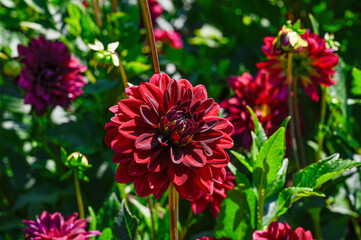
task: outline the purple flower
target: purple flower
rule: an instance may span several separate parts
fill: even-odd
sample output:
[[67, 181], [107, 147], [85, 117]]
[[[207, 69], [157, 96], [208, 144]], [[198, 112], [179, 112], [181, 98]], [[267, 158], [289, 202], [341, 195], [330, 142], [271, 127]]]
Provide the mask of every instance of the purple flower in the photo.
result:
[[25, 229], [26, 235], [25, 234], [26, 239], [31, 240], [69, 240], [73, 239], [80, 240], [88, 240], [88, 237], [99, 235], [102, 234], [98, 231], [86, 231], [87, 224], [85, 219], [75, 219], [79, 216], [77, 212], [72, 215], [67, 216], [65, 220], [62, 215], [58, 212], [51, 214], [45, 211], [41, 214], [41, 217], [36, 216], [36, 221], [28, 220], [23, 220], [24, 223], [28, 225]]
[[53, 107], [58, 105], [67, 108], [74, 99], [83, 93], [81, 87], [85, 86], [84, 77], [79, 74], [85, 72], [87, 66], [79, 65], [77, 59], [71, 56], [69, 50], [64, 43], [57, 41], [52, 42], [45, 39], [44, 36], [40, 36], [39, 39], [32, 39], [28, 47], [20, 45], [18, 47], [20, 61], [24, 66], [20, 74], [18, 84], [27, 91], [24, 103], [31, 104], [39, 114], [44, 113], [48, 107]]

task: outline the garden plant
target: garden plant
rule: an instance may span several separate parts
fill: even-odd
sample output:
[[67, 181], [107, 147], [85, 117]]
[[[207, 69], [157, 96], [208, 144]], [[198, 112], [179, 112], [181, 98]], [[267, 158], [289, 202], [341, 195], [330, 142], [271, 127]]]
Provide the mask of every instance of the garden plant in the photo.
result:
[[230, 0], [0, 0], [0, 239], [55, 240], [146, 240], [159, 239], [182, 240], [320, 240], [361, 239], [361, 49], [361, 7], [357, 0], [256, 0], [252, 1]]

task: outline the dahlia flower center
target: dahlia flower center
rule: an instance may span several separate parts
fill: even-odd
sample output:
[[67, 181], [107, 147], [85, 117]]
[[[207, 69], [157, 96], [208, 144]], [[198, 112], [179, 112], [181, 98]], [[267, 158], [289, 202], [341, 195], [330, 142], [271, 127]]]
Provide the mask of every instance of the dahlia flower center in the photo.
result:
[[160, 142], [165, 146], [169, 146], [169, 144], [172, 144], [181, 146], [185, 146], [191, 142], [192, 142], [193, 137], [199, 125], [195, 122], [191, 113], [187, 108], [182, 108], [180, 109], [178, 104], [177, 104], [167, 112], [161, 119], [159, 124], [159, 128], [162, 138]]
[[269, 105], [265, 104], [257, 106], [254, 107], [256, 112], [261, 114], [259, 115], [262, 116], [264, 118], [268, 116], [271, 112], [271, 109]]

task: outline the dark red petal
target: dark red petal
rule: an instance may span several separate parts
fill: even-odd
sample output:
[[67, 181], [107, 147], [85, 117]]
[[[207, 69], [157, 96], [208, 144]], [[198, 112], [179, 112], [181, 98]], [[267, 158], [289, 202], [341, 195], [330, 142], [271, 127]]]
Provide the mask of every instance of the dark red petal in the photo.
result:
[[126, 154], [116, 153], [113, 155], [112, 162], [114, 163], [118, 163], [127, 162], [133, 160], [133, 155], [132, 153]]
[[106, 127], [107, 131], [108, 131], [104, 139], [105, 143], [109, 146], [111, 146], [111, 143], [116, 136], [118, 135], [118, 131], [116, 127], [112, 125], [108, 125], [107, 123]]
[[208, 165], [204, 165], [206, 166], [199, 168], [195, 170], [197, 177], [195, 178], [196, 182], [195, 180], [196, 183], [199, 187], [205, 194], [209, 195], [213, 194], [213, 190], [214, 186], [213, 182], [213, 178], [211, 170]]
[[139, 137], [136, 141], [135, 144], [136, 149], [143, 150], [148, 150], [152, 149], [158, 145], [159, 143], [158, 139], [158, 135], [154, 132], [152, 133], [144, 133], [141, 135]]
[[164, 195], [164, 194], [167, 190], [169, 186], [169, 183], [171, 182], [168, 181], [164, 184], [158, 189], [153, 193], [154, 198], [157, 199], [158, 199]]
[[195, 214], [199, 214], [205, 210], [208, 204], [208, 202], [202, 197], [200, 197], [200, 198], [192, 202], [191, 205], [192, 209]]
[[177, 190], [180, 196], [190, 201], [193, 201], [197, 199], [201, 196], [202, 193], [197, 185], [195, 185], [194, 180], [195, 177], [191, 174], [190, 174], [186, 182], [180, 186], [175, 185], [176, 190]]
[[159, 153], [158, 157], [152, 158], [150, 160], [148, 164], [148, 170], [151, 172], [158, 172], [162, 171], [169, 166], [170, 162], [169, 155], [170, 154], [168, 149], [164, 149], [164, 147], [160, 153]]
[[170, 149], [170, 157], [173, 163], [178, 164], [180, 164], [183, 160], [183, 153], [180, 147], [172, 145]]
[[183, 160], [183, 164], [188, 167], [202, 167], [205, 165], [206, 161], [206, 157], [204, 154], [202, 149], [200, 148], [189, 147], [185, 147], [184, 150]]
[[171, 80], [171, 79], [167, 74], [163, 73], [161, 74], [153, 74], [153, 75], [149, 81], [149, 83], [151, 83], [159, 87], [159, 89], [163, 92], [166, 90], [167, 86]]
[[141, 95], [145, 102], [149, 103], [151, 106], [151, 103], [149, 102], [149, 98], [153, 99], [155, 103], [162, 103], [163, 101], [163, 94], [165, 94], [161, 92], [159, 88], [158, 88], [153, 84], [145, 82], [142, 82], [139, 86], [139, 90]]
[[140, 113], [142, 117], [143, 120], [152, 127], [157, 129], [159, 121], [159, 116], [148, 106], [144, 105], [140, 107]]
[[130, 161], [126, 161], [128, 162], [123, 162], [118, 165], [117, 170], [115, 176], [116, 181], [120, 183], [129, 183], [134, 181], [134, 177], [129, 174], [128, 169], [128, 168]]
[[182, 185], [187, 179], [189, 172], [189, 168], [184, 166], [182, 165], [184, 164], [178, 164], [176, 165], [171, 163], [170, 165], [169, 163], [168, 172], [167, 170], [169, 180], [178, 186]]
[[133, 151], [134, 147], [134, 141], [128, 139], [123, 137], [122, 135], [117, 135], [111, 142], [111, 147], [114, 152], [123, 153], [123, 154], [130, 153]]
[[123, 113], [130, 118], [134, 118], [136, 116], [140, 116], [140, 114], [139, 110], [140, 106], [144, 104], [144, 102], [140, 100], [136, 99], [124, 99], [118, 102], [119, 111]]
[[157, 149], [147, 150], [135, 150], [134, 155], [134, 160], [136, 163], [143, 164], [149, 163], [150, 161], [154, 161], [159, 155], [162, 149], [163, 148], [155, 148]]
[[193, 140], [196, 141], [202, 142], [206, 144], [212, 143], [215, 142], [220, 139], [224, 137], [224, 134], [222, 132], [214, 131], [213, 129], [205, 133], [199, 133], [197, 132], [194, 136]]
[[135, 176], [139, 176], [147, 173], [147, 169], [145, 164], [139, 164], [134, 161], [131, 161], [128, 167], [128, 171], [130, 175]]
[[202, 101], [207, 99], [208, 98], [207, 93], [207, 92], [206, 88], [202, 85], [198, 85], [196, 86], [192, 89], [195, 102], [196, 101]]
[[142, 118], [138, 117], [135, 118], [130, 120], [124, 123], [119, 127], [118, 131], [120, 135], [124, 136], [124, 138], [127, 138], [132, 140], [135, 141], [139, 138], [139, 136], [146, 132], [152, 132], [153, 130], [149, 125], [144, 122]]
[[148, 182], [147, 183], [148, 179], [148, 178], [147, 174], [142, 175], [135, 178], [134, 182], [134, 186], [137, 193], [140, 197], [144, 197], [148, 196], [153, 193], [151, 192], [154, 190], [150, 189]]
[[168, 183], [169, 182], [166, 171], [164, 171], [155, 173], [148, 172], [148, 179], [149, 187], [152, 189], [157, 189], [161, 187], [163, 185]]

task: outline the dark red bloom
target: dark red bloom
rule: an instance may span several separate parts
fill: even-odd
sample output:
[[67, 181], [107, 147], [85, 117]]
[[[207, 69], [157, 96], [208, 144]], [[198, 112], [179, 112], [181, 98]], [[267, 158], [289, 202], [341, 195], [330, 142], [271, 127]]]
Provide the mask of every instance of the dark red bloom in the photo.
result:
[[69, 50], [64, 43], [57, 41], [52, 42], [45, 39], [44, 36], [40, 36], [39, 39], [32, 39], [28, 47], [22, 46], [18, 46], [19, 55], [20, 61], [24, 66], [20, 74], [18, 84], [27, 91], [25, 99], [25, 103], [30, 104], [35, 108], [38, 113], [44, 113], [48, 107], [53, 107], [58, 105], [64, 107], [68, 107], [73, 100], [82, 94], [82, 88], [85, 84], [83, 76], [80, 74], [86, 70], [86, 66], [79, 65], [77, 59], [71, 56]]
[[25, 238], [29, 240], [74, 240], [72, 239], [81, 240], [88, 240], [88, 237], [100, 235], [102, 234], [98, 231], [86, 231], [87, 224], [85, 219], [77, 219], [79, 214], [75, 213], [72, 215], [67, 216], [65, 220], [62, 215], [58, 212], [51, 214], [45, 211], [40, 215], [40, 219], [37, 215], [36, 217], [36, 221], [28, 220], [23, 220], [24, 223], [28, 225], [24, 230], [26, 233]]
[[278, 88], [270, 84], [268, 71], [260, 70], [254, 78], [248, 73], [244, 73], [240, 76], [233, 76], [228, 81], [229, 85], [235, 92], [236, 96], [229, 99], [225, 100], [220, 103], [221, 107], [225, 109], [227, 115], [226, 118], [234, 125], [235, 131], [232, 133], [237, 146], [241, 145], [249, 149], [252, 143], [251, 132], [254, 128], [253, 119], [246, 106], [252, 108], [260, 122], [264, 128], [267, 135], [271, 135], [276, 131], [283, 121], [288, 115], [288, 110], [287, 101], [282, 99], [286, 98], [287, 94], [286, 89]]
[[157, 0], [149, 0], [149, 4], [150, 8], [151, 17], [153, 25], [155, 24], [156, 20], [159, 16], [163, 14], [163, 9], [161, 5], [159, 4]]
[[226, 193], [228, 190], [232, 190], [235, 186], [235, 176], [229, 171], [227, 171], [226, 176], [226, 180], [222, 183], [215, 182], [214, 185], [214, 191], [212, 195], [208, 195], [204, 194], [199, 198], [191, 203], [191, 205], [192, 209], [195, 214], [199, 214], [205, 210], [208, 204], [210, 205], [212, 213], [217, 219], [218, 215], [219, 210], [220, 212], [220, 207], [224, 198], [228, 197]]
[[295, 230], [297, 231], [293, 231], [291, 227], [286, 223], [272, 222], [269, 227], [268, 229], [255, 231], [253, 234], [253, 240], [313, 240], [313, 237], [311, 232], [310, 231], [306, 231], [302, 228], [300, 227]]
[[[339, 59], [337, 55], [335, 55], [332, 49], [327, 49], [325, 40], [314, 33], [310, 33], [307, 30], [305, 34], [301, 34], [301, 38], [307, 41], [307, 47], [300, 47], [293, 55], [293, 65], [292, 69], [294, 77], [301, 83], [304, 90], [314, 101], [318, 101], [319, 97], [317, 90], [317, 83], [327, 87], [336, 84], [336, 81], [331, 77], [335, 72], [334, 68], [338, 63]], [[274, 47], [276, 37], [264, 37], [264, 44], [262, 48], [263, 53], [267, 56], [268, 60], [257, 64], [258, 68], [266, 70], [270, 72], [270, 79], [271, 83], [279, 86], [287, 84], [286, 79], [287, 54], [276, 50]]]
[[154, 31], [155, 40], [158, 42], [160, 42], [164, 43], [169, 42], [171, 47], [176, 49], [180, 49], [183, 48], [183, 41], [181, 36], [178, 32], [174, 31], [167, 31], [162, 29], [156, 28]]
[[135, 189], [139, 196], [143, 197], [153, 194], [156, 199], [162, 196], [172, 181], [181, 197], [192, 201], [198, 198], [204, 193], [210, 195], [214, 193], [214, 181], [223, 182], [226, 176], [225, 168], [230, 160], [224, 149], [233, 147], [233, 142], [230, 136], [234, 127], [225, 119], [218, 117], [219, 105], [212, 99], [207, 97], [207, 93], [205, 87], [201, 85], [193, 86], [188, 80], [182, 79], [177, 81], [164, 74], [154, 74], [149, 82], [143, 82], [138, 86], [133, 86], [126, 89], [129, 99], [124, 99], [109, 109], [115, 114], [105, 128], [108, 132], [104, 141], [110, 146], [115, 153], [113, 163], [119, 163], [116, 174], [116, 180], [120, 183], [127, 183], [134, 182]]

